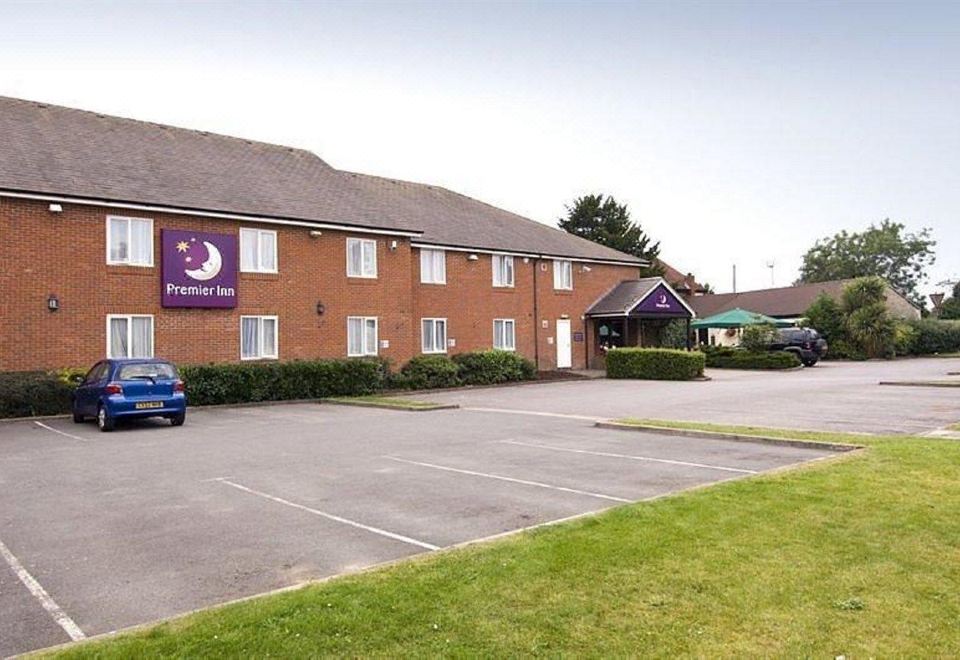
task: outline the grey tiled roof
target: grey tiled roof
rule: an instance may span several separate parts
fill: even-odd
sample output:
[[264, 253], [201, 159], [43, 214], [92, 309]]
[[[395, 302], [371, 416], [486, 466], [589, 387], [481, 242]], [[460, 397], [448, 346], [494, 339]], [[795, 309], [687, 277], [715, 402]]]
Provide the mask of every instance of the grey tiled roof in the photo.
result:
[[355, 173], [346, 173], [352, 180], [360, 184], [373, 199], [389, 208], [407, 223], [418, 227], [425, 233], [417, 242], [482, 249], [530, 252], [540, 254], [626, 262], [640, 265], [641, 260], [637, 258], [498, 208], [442, 187]]
[[382, 215], [366, 203], [365, 197], [350, 180], [309, 151], [22, 100], [0, 97], [0, 189], [191, 209], [291, 219], [332, 222], [385, 229], [406, 229], [395, 217]]
[[307, 221], [326, 222], [377, 229], [423, 232], [423, 242], [472, 248], [511, 251], [639, 263], [635, 258], [442, 188], [344, 172], [335, 169], [309, 151], [0, 96], [0, 190]]
[[630, 310], [648, 293], [662, 281], [658, 276], [636, 280], [623, 281], [616, 286], [588, 309], [586, 315], [626, 314]]

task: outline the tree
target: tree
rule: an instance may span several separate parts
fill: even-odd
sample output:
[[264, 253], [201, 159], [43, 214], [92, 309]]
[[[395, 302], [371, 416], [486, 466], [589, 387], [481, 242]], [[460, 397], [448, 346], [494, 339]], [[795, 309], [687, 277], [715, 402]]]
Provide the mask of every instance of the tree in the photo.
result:
[[809, 283], [870, 276], [882, 277], [911, 300], [922, 305], [923, 300], [917, 290], [919, 284], [926, 280], [926, 269], [936, 261], [933, 248], [937, 244], [931, 237], [930, 229], [924, 228], [915, 233], [907, 232], [904, 224], [885, 219], [878, 226], [871, 224], [865, 231], [850, 233], [844, 230], [830, 238], [820, 239], [804, 255], [798, 283]]
[[558, 226], [567, 232], [600, 244], [649, 261], [651, 266], [643, 270], [642, 276], [655, 276], [663, 274], [662, 268], [655, 262], [660, 252], [659, 242], [651, 244], [651, 239], [640, 226], [632, 221], [627, 206], [619, 204], [613, 197], [600, 194], [591, 194], [577, 198], [572, 205], [566, 206], [567, 217], [558, 220]]
[[846, 287], [839, 302], [822, 293], [807, 311], [805, 315], [809, 322], [829, 343], [829, 355], [842, 358], [860, 359], [892, 356], [895, 351], [896, 323], [888, 314], [885, 303], [886, 284], [883, 279], [876, 277], [858, 278]]
[[960, 281], [953, 286], [952, 296], [942, 303], [940, 310], [939, 318], [945, 320], [953, 320], [960, 319]]

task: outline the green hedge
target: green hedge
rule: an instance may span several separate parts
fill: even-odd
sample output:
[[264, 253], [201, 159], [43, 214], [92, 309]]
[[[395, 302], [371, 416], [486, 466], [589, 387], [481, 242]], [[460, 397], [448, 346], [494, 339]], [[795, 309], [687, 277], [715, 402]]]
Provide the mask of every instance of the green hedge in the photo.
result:
[[423, 355], [412, 358], [398, 373], [392, 376], [389, 383], [390, 387], [401, 389], [431, 389], [455, 387], [461, 384], [458, 365], [446, 355]]
[[691, 380], [703, 375], [705, 364], [705, 354], [695, 351], [687, 351], [671, 349], [616, 348], [607, 352], [606, 357], [607, 377], [612, 378], [623, 378], [661, 380]]
[[536, 368], [532, 361], [526, 359], [514, 352], [499, 350], [484, 351], [461, 353], [453, 356], [453, 361], [458, 367], [461, 384], [472, 385], [486, 385], [514, 381], [531, 380], [536, 378]]
[[0, 418], [63, 414], [69, 412], [71, 407], [71, 394], [75, 386], [55, 373], [41, 372], [0, 372]]
[[749, 351], [741, 349], [723, 348], [705, 351], [706, 365], [712, 368], [748, 369], [763, 370], [773, 370], [794, 368], [800, 366], [801, 362], [797, 355], [791, 352], [783, 351]]
[[960, 352], [960, 321], [951, 321], [932, 319], [923, 319], [909, 322], [910, 332], [911, 337], [908, 345], [900, 348], [913, 355], [923, 355]]
[[345, 359], [259, 363], [231, 363], [179, 367], [190, 405], [205, 405], [321, 398], [331, 396], [348, 396], [370, 394], [382, 391], [386, 381], [387, 370], [384, 361], [373, 359]]

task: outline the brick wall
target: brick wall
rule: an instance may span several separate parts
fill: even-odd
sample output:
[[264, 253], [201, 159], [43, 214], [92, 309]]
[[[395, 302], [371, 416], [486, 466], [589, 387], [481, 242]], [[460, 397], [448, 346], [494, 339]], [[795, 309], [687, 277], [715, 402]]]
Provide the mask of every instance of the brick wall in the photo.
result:
[[[583, 310], [620, 281], [637, 277], [637, 268], [574, 263], [574, 291], [554, 291], [552, 262], [515, 257], [516, 286], [510, 290], [493, 288], [491, 256], [480, 253], [478, 261], [469, 261], [465, 252], [446, 252], [447, 285], [420, 284], [420, 253], [404, 238], [361, 236], [377, 239], [377, 279], [346, 278], [346, 232], [326, 230], [314, 238], [307, 227], [261, 226], [278, 232], [278, 274], [240, 273], [238, 277], [238, 305], [234, 310], [165, 309], [160, 306], [160, 229], [167, 228], [236, 234], [241, 223], [166, 213], [133, 212], [65, 203], [63, 213], [50, 213], [46, 202], [0, 199], [0, 371], [89, 366], [106, 353], [106, 315], [111, 314], [153, 314], [155, 354], [183, 364], [240, 360], [240, 315], [278, 315], [280, 359], [346, 356], [346, 316], [358, 315], [379, 317], [379, 338], [390, 343], [379, 352], [398, 366], [420, 352], [420, 318], [428, 317], [448, 318], [448, 337], [457, 341], [451, 353], [492, 347], [494, 317], [516, 319], [517, 350], [531, 359], [539, 351], [541, 369], [551, 369], [556, 364], [555, 321], [568, 315], [573, 333], [584, 333]], [[106, 216], [125, 215], [154, 219], [154, 267], [106, 265]], [[586, 341], [572, 343], [573, 367], [584, 367]], [[53, 293], [60, 300], [60, 311], [48, 312], [47, 297]], [[534, 275], [538, 293], [538, 318], [534, 318]], [[323, 302], [325, 313], [317, 315], [317, 302]]]

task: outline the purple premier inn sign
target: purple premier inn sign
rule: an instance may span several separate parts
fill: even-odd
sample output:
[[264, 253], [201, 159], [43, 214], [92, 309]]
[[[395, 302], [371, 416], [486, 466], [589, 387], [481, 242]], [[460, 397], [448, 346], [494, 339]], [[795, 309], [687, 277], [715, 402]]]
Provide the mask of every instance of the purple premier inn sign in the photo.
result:
[[654, 315], [661, 314], [665, 316], [691, 316], [687, 310], [674, 294], [663, 284], [660, 284], [649, 294], [634, 308], [633, 312], [641, 312]]
[[237, 267], [238, 255], [237, 236], [231, 235], [164, 229], [161, 233], [162, 252], [161, 273], [162, 307], [227, 308], [234, 308], [237, 304]]

